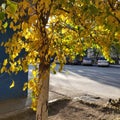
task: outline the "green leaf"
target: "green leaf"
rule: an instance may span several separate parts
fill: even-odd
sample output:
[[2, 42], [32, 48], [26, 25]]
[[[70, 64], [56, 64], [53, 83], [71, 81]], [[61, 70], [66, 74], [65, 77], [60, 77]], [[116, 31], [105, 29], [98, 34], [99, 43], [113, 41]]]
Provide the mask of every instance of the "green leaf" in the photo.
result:
[[7, 4], [10, 9], [11, 14], [12, 13], [15, 13], [17, 9], [17, 3], [14, 2], [10, 0], [7, 0]]
[[5, 14], [4, 12], [0, 12], [0, 20], [4, 20]]
[[97, 15], [99, 12], [98, 10], [95, 6], [91, 5], [90, 4], [89, 9], [91, 14]]
[[4, 28], [7, 28], [8, 24], [6, 21], [3, 25]]
[[90, 2], [90, 0], [80, 0], [83, 2], [87, 4], [91, 3]]

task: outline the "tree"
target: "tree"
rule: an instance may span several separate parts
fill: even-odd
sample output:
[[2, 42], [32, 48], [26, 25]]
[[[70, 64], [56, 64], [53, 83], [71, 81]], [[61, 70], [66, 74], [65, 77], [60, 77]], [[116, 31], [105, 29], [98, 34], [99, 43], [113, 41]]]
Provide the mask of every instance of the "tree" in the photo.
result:
[[119, 40], [114, 40], [112, 44], [111, 45], [111, 56], [115, 61], [115, 63], [119, 64], [120, 56], [120, 45], [118, 41]]
[[[49, 81], [50, 65], [50, 58], [55, 55], [55, 59], [59, 60], [61, 64], [60, 71], [63, 65], [66, 61], [66, 56], [71, 56], [72, 58], [76, 54], [82, 54], [82, 52], [88, 48], [95, 46], [101, 49], [103, 53], [109, 60], [110, 56], [109, 52], [110, 50], [110, 46], [114, 38], [118, 39], [118, 43], [120, 43], [120, 27], [119, 29], [120, 21], [120, 2], [117, 0], [98, 0], [100, 1], [92, 0], [19, 0], [21, 1], [15, 0], [7, 0], [4, 5], [2, 3], [0, 10], [1, 10], [0, 15], [0, 20], [1, 20], [0, 24], [1, 28], [0, 29], [5, 31], [6, 28], [9, 27], [15, 31], [14, 35], [6, 43], [2, 43], [6, 49], [6, 53], [9, 54], [9, 59], [4, 61], [3, 66], [1, 72], [17, 72], [21, 70], [28, 71], [28, 65], [31, 64], [37, 66], [39, 63], [39, 71], [33, 71], [34, 78], [29, 81], [28, 84], [26, 82], [25, 86], [32, 90], [32, 108], [35, 109], [37, 108], [36, 116], [36, 120], [47, 120], [48, 112], [47, 106], [48, 98]], [[16, 57], [24, 50], [26, 54], [20, 58]], [[53, 66], [50, 68], [54, 69], [56, 63], [52, 62]], [[9, 64], [9, 70], [5, 66]]]

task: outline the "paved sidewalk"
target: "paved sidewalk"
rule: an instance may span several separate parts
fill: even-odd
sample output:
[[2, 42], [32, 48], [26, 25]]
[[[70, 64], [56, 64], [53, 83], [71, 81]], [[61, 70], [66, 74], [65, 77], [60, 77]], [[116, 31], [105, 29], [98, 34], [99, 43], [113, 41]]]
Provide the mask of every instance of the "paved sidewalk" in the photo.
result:
[[[0, 102], [0, 120], [2, 120], [6, 118], [9, 118], [9, 116], [13, 116], [27, 111], [30, 107], [31, 103], [30, 95], [29, 94], [27, 98], [23, 98], [10, 100]], [[102, 103], [102, 105], [107, 102], [107, 99], [102, 98], [90, 95], [85, 94], [81, 94], [81, 95], [75, 97], [69, 96], [63, 95], [65, 94], [58, 93], [54, 91], [50, 91], [49, 94], [49, 103], [55, 102], [56, 101], [60, 99], [67, 99], [65, 98], [69, 99], [70, 98], [74, 100], [81, 100], [85, 102], [97, 104], [99, 105], [99, 104], [101, 105]]]
[[[7, 117], [11, 115], [18, 114], [16, 113], [23, 112], [25, 110], [30, 108], [31, 102], [30, 94], [29, 93], [27, 98], [21, 98], [8, 100], [4, 101], [0, 101], [0, 120]], [[53, 92], [49, 92], [49, 102], [55, 101], [55, 100], [64, 98], [66, 96], [58, 94]]]

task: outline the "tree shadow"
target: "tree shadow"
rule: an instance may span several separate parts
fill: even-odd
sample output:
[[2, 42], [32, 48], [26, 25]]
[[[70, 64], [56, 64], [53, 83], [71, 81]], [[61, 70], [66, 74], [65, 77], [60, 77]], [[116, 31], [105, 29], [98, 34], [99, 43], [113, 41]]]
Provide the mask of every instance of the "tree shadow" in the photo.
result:
[[49, 104], [48, 108], [48, 112], [49, 116], [55, 115], [60, 112], [60, 110], [64, 109], [69, 103], [71, 100], [69, 99], [60, 99], [56, 101]]

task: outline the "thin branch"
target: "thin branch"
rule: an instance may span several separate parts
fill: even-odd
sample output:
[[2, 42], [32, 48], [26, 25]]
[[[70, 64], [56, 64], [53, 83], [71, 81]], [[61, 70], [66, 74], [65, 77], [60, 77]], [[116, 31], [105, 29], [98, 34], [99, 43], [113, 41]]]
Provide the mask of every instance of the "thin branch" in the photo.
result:
[[119, 24], [120, 22], [120, 20], [117, 16], [113, 15], [113, 16], [118, 22]]
[[108, 0], [109, 5], [112, 10], [114, 11], [115, 10], [111, 2], [109, 1], [111, 0]]
[[[111, 2], [109, 1], [111, 0], [108, 0], [109, 5], [112, 10], [115, 11], [115, 7], [114, 9], [115, 5], [114, 7]], [[116, 16], [112, 14], [112, 15], [118, 22], [119, 23], [120, 23], [120, 19]], [[116, 2], [116, 4], [117, 4], [117, 3]]]
[[61, 10], [67, 13], [71, 13], [70, 12], [60, 7], [59, 10]]

